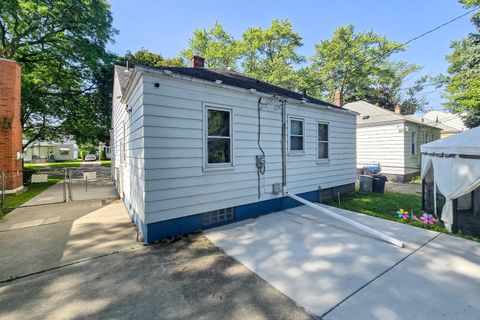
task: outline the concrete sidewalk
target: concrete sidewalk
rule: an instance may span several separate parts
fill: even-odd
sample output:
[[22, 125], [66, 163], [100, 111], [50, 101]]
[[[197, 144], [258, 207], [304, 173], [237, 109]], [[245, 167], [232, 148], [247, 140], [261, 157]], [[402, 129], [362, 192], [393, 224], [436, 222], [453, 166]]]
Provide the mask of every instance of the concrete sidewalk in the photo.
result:
[[136, 235], [122, 202], [118, 201], [108, 206], [104, 206], [99, 200], [91, 202], [84, 202], [20, 208], [13, 210], [0, 225], [0, 275], [0, 281], [2, 281], [66, 264], [76, 261], [131, 248], [137, 248]]
[[406, 248], [398, 248], [305, 206], [303, 206], [210, 230], [205, 234], [211, 241], [271, 284], [280, 291], [317, 316], [328, 319], [477, 319], [480, 312], [480, 247], [478, 243], [398, 223], [330, 207], [331, 210], [407, 242]]

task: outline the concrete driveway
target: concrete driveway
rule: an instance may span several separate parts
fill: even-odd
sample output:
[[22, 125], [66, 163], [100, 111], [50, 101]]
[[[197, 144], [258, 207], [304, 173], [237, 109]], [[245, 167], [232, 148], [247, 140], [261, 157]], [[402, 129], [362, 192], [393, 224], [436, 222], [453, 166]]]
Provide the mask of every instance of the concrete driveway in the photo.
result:
[[247, 268], [215, 247], [203, 235], [194, 235], [173, 243], [144, 246], [137, 244], [136, 235], [122, 202], [118, 201], [105, 206], [99, 201], [15, 209], [8, 215], [6, 221], [0, 222], [0, 319], [214, 319], [312, 319], [311, 315]]
[[399, 248], [339, 222], [308, 207], [303, 206], [210, 230], [205, 234], [214, 244], [256, 273], [298, 304], [317, 316], [326, 319], [478, 319], [480, 314], [480, 248], [479, 243], [343, 210], [329, 207], [334, 211], [407, 242], [406, 248]]

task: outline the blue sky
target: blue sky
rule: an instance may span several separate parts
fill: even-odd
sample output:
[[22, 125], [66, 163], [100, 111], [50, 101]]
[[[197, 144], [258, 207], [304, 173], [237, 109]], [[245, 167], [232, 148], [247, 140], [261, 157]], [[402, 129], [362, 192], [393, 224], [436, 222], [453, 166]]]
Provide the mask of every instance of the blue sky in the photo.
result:
[[[299, 53], [308, 57], [314, 53], [314, 44], [322, 40], [331, 38], [333, 30], [342, 25], [352, 23], [358, 31], [373, 30], [378, 33], [386, 35], [388, 39], [403, 42], [408, 40], [467, 11], [457, 1], [453, 0], [356, 0], [320, 1], [254, 0], [233, 1], [225, 0], [168, 1], [152, 0], [110, 0], [114, 19], [114, 25], [120, 32], [116, 39], [116, 43], [109, 46], [109, 50], [123, 55], [128, 50], [135, 51], [143, 47], [151, 51], [160, 53], [166, 57], [174, 57], [188, 45], [188, 40], [196, 28], [210, 28], [216, 20], [237, 38], [250, 26], [268, 27], [274, 18], [288, 18], [292, 23], [295, 31], [303, 37], [303, 46], [299, 49]], [[410, 44], [406, 51], [393, 57], [423, 66], [423, 70], [415, 75], [445, 73], [448, 66], [444, 57], [451, 52], [450, 45], [453, 40], [461, 39], [474, 29], [469, 15], [441, 29]], [[435, 89], [427, 89], [429, 104], [435, 109], [441, 109], [441, 100], [439, 92], [430, 92]]]

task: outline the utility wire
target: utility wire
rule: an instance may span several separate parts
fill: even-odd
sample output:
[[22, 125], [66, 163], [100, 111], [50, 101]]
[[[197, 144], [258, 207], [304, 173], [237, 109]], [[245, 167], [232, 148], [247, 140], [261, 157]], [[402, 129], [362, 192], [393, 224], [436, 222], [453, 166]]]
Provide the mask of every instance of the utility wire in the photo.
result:
[[[387, 55], [391, 53], [395, 50], [397, 50], [431, 33], [435, 32], [435, 31], [452, 23], [477, 10], [477, 8], [473, 8], [475, 9], [470, 10], [465, 13], [454, 18], [423, 33], [417, 36], [390, 49], [384, 52], [375, 58], [367, 59], [366, 62], [369, 62], [371, 60], [370, 62], [373, 62], [376, 60], [379, 60], [383, 58]], [[347, 69], [346, 73], [349, 73], [357, 68], [360, 65], [356, 65], [351, 68]], [[367, 70], [367, 73], [373, 66], [372, 64]]]

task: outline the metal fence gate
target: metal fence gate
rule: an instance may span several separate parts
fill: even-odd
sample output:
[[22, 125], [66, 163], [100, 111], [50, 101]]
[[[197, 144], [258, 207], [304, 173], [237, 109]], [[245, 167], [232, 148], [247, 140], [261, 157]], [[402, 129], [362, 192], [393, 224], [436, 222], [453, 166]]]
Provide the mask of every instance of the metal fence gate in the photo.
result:
[[68, 175], [69, 179], [68, 184], [68, 201], [92, 200], [97, 199], [108, 199], [117, 197], [117, 192], [114, 186], [110, 167], [92, 166], [93, 167], [72, 168], [68, 169]]
[[[0, 214], [10, 211], [15, 208], [50, 204], [63, 203], [74, 201], [89, 200], [100, 200], [117, 198], [117, 193], [113, 184], [110, 167], [94, 166], [84, 166], [77, 168], [66, 168], [24, 169], [23, 172], [0, 172]], [[10, 175], [23, 175], [23, 189], [14, 193], [10, 192], [6, 188], [6, 182]]]

